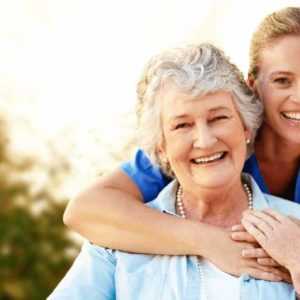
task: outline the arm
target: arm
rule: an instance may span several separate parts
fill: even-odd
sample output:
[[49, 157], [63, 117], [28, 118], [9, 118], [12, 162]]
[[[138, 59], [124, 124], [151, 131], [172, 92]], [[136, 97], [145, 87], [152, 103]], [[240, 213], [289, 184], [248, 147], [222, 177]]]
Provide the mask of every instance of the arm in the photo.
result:
[[122, 170], [118, 169], [111, 174], [103, 178], [101, 178], [69, 203], [64, 214], [64, 220], [65, 224], [85, 237], [94, 243], [105, 247], [127, 251], [141, 253], [182, 255], [187, 254], [199, 254], [199, 246], [197, 241], [204, 239], [207, 234], [201, 234], [202, 231], [197, 229], [203, 225], [197, 223], [184, 220], [167, 214], [163, 214], [143, 204], [142, 196], [137, 187]]
[[222, 229], [202, 223], [184, 219], [159, 212], [146, 206], [142, 202], [140, 192], [136, 186], [122, 170], [117, 170], [110, 175], [99, 180], [93, 185], [68, 204], [64, 217], [64, 222], [73, 229], [83, 235], [94, 243], [102, 246], [129, 252], [159, 254], [184, 255], [199, 255], [209, 259], [224, 271], [234, 275], [239, 275], [247, 273], [255, 277], [270, 280], [280, 280], [279, 276], [272, 273], [272, 267], [264, 267], [259, 265], [255, 259], [245, 259], [240, 256], [242, 249], [249, 247], [249, 243], [238, 243], [231, 240], [230, 234]]

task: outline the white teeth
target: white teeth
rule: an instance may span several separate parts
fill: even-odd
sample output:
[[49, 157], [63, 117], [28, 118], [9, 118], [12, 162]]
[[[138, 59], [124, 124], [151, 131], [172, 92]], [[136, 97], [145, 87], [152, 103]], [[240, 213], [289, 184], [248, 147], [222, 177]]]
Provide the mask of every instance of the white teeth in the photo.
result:
[[288, 118], [289, 119], [300, 121], [300, 112], [283, 112], [282, 115], [283, 113], [284, 117]]
[[220, 152], [218, 153], [217, 153], [213, 155], [205, 157], [203, 157], [192, 160], [196, 163], [206, 163], [211, 162], [215, 160], [217, 160], [221, 158], [224, 152]]

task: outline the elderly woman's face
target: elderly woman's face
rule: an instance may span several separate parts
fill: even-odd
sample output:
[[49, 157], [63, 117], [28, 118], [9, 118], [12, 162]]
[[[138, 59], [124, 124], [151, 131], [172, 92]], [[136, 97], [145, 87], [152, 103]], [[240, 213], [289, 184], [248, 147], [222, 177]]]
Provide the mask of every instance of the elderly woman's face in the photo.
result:
[[162, 157], [168, 160], [174, 173], [182, 185], [189, 185], [191, 189], [194, 185], [205, 188], [214, 188], [229, 184], [235, 180], [239, 180], [246, 156], [246, 140], [250, 135], [243, 125], [240, 115], [236, 109], [230, 92], [218, 92], [196, 97], [181, 92], [172, 85], [168, 85], [160, 93], [162, 109], [162, 119], [164, 140], [162, 145], [159, 146]]

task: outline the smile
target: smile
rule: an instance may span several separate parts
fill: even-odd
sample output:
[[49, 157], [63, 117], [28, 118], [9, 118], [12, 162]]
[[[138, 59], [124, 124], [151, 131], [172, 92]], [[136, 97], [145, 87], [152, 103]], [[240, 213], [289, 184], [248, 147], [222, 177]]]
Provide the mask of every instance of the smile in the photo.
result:
[[219, 152], [209, 156], [205, 156], [193, 159], [191, 161], [196, 164], [200, 164], [211, 163], [224, 158], [226, 154], [225, 152]]
[[282, 112], [281, 115], [287, 119], [296, 121], [300, 121], [300, 112]]

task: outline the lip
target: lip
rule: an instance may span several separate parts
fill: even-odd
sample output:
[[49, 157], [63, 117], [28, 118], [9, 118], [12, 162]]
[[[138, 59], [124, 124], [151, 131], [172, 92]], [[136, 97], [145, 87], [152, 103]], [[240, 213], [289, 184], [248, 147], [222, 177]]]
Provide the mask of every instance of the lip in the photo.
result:
[[280, 115], [280, 117], [284, 122], [293, 127], [300, 127], [300, 120], [292, 119], [288, 119], [290, 118], [285, 117], [283, 113], [286, 113], [287, 111], [283, 112], [281, 112]]
[[[210, 166], [218, 163], [223, 161], [226, 157], [228, 153], [227, 151], [218, 151], [208, 155], [204, 155], [198, 156], [190, 160], [191, 164], [197, 166]], [[222, 153], [221, 157], [216, 160], [206, 162], [198, 163], [197, 163], [192, 160], [196, 160], [200, 158], [208, 157], [212, 157], [212, 156], [220, 154], [221, 153]]]

